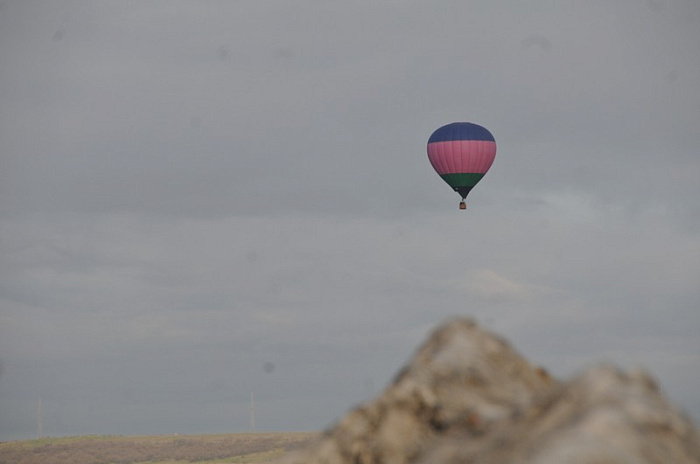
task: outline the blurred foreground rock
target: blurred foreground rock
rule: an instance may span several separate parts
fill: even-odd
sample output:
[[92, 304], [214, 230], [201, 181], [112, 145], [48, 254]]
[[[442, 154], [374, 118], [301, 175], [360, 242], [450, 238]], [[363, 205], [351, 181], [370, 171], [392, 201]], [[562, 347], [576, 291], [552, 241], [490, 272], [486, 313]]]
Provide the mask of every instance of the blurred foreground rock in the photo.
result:
[[350, 412], [316, 442], [307, 448], [284, 457], [278, 464], [399, 464], [408, 463], [433, 464], [454, 463], [493, 464], [647, 464], [700, 463], [700, 435], [690, 420], [670, 405], [650, 377], [641, 372], [625, 373], [611, 367], [594, 368], [567, 382], [556, 381], [521, 357], [503, 340], [481, 329], [468, 319], [457, 319], [438, 329], [418, 351], [410, 363], [378, 398]]

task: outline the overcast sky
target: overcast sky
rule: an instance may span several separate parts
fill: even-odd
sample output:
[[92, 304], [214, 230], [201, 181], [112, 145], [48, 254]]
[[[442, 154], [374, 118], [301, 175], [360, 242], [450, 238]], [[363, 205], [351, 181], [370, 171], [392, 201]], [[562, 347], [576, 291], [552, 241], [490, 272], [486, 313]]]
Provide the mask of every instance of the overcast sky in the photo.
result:
[[[0, 440], [34, 438], [37, 433], [37, 404], [41, 397], [44, 435], [245, 432], [250, 426], [249, 405], [254, 392], [257, 430], [320, 430], [383, 389], [432, 329], [455, 315], [467, 315], [506, 338], [526, 357], [563, 379], [601, 361], [652, 372], [671, 401], [700, 422], [700, 4], [697, 0], [261, 1], [4, 1], [0, 6]], [[493, 132], [499, 148], [492, 169], [470, 195], [466, 212], [457, 209], [459, 198], [432, 170], [425, 151], [431, 131], [454, 120], [477, 122]]]

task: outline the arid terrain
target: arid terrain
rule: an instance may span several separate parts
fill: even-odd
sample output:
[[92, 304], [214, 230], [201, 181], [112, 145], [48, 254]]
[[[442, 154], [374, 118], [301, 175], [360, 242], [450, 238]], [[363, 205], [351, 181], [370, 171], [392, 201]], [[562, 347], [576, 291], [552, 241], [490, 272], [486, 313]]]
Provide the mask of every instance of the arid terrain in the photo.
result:
[[435, 330], [384, 391], [375, 398], [355, 408], [322, 433], [270, 433], [186, 436], [177, 435], [144, 437], [98, 436], [41, 439], [18, 442], [0, 443], [0, 464], [54, 463], [95, 464], [181, 464], [189, 462], [210, 463], [342, 464], [514, 464], [700, 464], [700, 432], [690, 418], [667, 399], [660, 384], [641, 369], [626, 370], [610, 365], [593, 366], [568, 379], [557, 379], [523, 357], [504, 339], [480, 327], [470, 318], [456, 318]]
[[55, 438], [48, 438], [0, 443], [0, 464], [101, 464], [126, 463], [170, 464], [191, 462], [204, 463], [266, 463], [278, 458], [286, 452], [302, 446], [312, 440], [318, 434], [301, 432], [297, 433], [257, 433], [202, 435], [191, 436], [179, 435], [157, 436], [86, 436]]

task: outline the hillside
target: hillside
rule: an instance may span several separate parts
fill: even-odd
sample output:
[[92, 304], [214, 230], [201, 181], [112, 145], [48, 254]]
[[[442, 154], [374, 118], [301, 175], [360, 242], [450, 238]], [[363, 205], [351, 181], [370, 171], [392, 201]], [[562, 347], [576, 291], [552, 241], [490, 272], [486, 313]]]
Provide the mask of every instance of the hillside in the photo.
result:
[[298, 433], [257, 433], [204, 435], [188, 436], [180, 435], [158, 436], [87, 436], [41, 439], [0, 443], [0, 464], [98, 464], [127, 463], [170, 464], [187, 462], [210, 463], [264, 463], [274, 460], [288, 451], [304, 445], [311, 441], [317, 434], [300, 432]]

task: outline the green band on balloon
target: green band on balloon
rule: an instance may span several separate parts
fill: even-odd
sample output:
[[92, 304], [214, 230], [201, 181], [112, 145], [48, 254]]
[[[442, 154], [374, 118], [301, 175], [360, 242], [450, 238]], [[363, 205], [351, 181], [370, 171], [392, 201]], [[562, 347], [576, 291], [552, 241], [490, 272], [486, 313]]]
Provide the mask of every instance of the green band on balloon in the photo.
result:
[[440, 175], [452, 188], [463, 187], [472, 187], [478, 183], [483, 177], [485, 173], [454, 173], [450, 174], [446, 174]]

